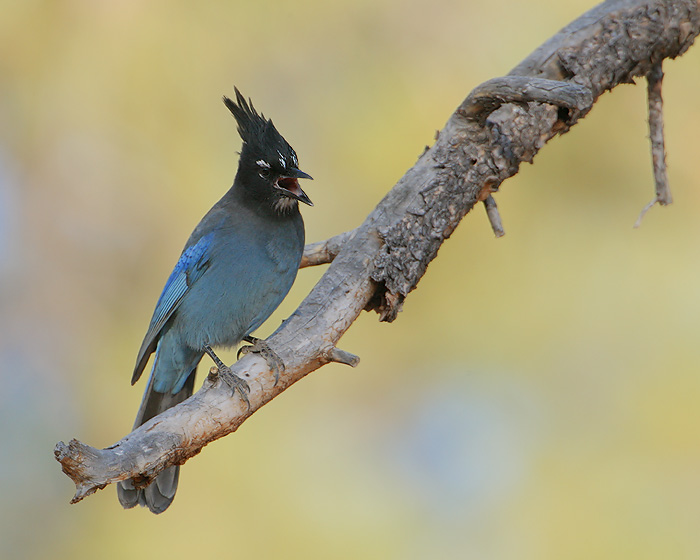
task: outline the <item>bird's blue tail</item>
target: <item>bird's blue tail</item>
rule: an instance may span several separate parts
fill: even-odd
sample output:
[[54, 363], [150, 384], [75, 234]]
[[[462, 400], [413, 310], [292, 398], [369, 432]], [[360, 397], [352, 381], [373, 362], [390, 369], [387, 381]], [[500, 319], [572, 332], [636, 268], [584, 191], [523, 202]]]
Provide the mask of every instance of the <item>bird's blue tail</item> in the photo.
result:
[[[148, 507], [150, 511], [157, 514], [165, 511], [173, 501], [178, 485], [180, 467], [176, 465], [168, 468], [162, 472], [145, 488], [135, 488], [133, 478], [117, 483], [117, 492], [120, 503], [124, 508], [129, 509], [139, 505]], [[176, 394], [169, 391], [163, 393], [153, 390], [154, 376], [152, 374], [134, 425], [134, 429], [143, 424], [155, 416], [187, 399], [193, 392], [196, 370], [196, 366], [190, 373], [181, 389]]]

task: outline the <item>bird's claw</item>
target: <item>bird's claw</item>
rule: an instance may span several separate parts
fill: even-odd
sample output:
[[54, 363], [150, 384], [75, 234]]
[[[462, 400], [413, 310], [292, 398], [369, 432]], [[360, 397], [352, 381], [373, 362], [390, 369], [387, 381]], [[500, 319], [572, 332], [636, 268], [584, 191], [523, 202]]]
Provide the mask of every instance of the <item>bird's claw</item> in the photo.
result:
[[203, 349], [213, 360], [218, 371], [218, 374], [223, 380], [232, 390], [231, 397], [238, 391], [241, 398], [246, 404], [250, 411], [250, 402], [248, 396], [250, 392], [250, 386], [246, 381], [233, 373], [230, 368], [223, 363], [214, 352], [209, 345], [205, 345]]
[[222, 379], [232, 390], [231, 396], [234, 396], [237, 390], [242, 400], [246, 403], [249, 410], [251, 408], [248, 396], [250, 392], [250, 386], [244, 379], [234, 374], [228, 366], [222, 366], [224, 368], [218, 367], [219, 375]]
[[237, 355], [237, 359], [240, 359], [240, 357], [251, 353], [259, 354], [264, 358], [275, 376], [275, 385], [277, 384], [281, 372], [284, 372], [285, 366], [281, 359], [264, 340], [249, 336], [244, 338], [244, 341], [249, 342], [251, 346], [244, 346], [239, 349]]

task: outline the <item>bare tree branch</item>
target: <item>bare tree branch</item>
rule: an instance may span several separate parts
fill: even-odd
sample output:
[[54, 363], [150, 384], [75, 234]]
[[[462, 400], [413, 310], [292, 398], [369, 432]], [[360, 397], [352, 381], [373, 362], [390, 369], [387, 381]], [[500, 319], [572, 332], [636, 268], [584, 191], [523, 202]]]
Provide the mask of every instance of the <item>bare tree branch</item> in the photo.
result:
[[[54, 452], [64, 471], [77, 485], [73, 503], [109, 484], [132, 477], [142, 485], [170, 465], [183, 463], [207, 444], [236, 430], [247, 417], [308, 373], [331, 361], [355, 364], [357, 358], [336, 349], [336, 343], [364, 309], [377, 309], [382, 320], [393, 321], [410, 290], [414, 289], [444, 240], [448, 238], [465, 214], [480, 200], [487, 200], [505, 179], [517, 173], [520, 163], [529, 161], [551, 137], [565, 132], [587, 113], [592, 103], [606, 91], [648, 73], [665, 58], [681, 55], [700, 32], [700, 9], [696, 0], [610, 0], [589, 11], [551, 38], [513, 70], [497, 89], [487, 83], [465, 100], [448, 121], [432, 147], [428, 148], [352, 235], [345, 234], [308, 250], [307, 265], [334, 260], [327, 271], [293, 315], [266, 341], [287, 366], [277, 384], [263, 359], [249, 354], [234, 364], [232, 370], [250, 383], [249, 410], [216, 375], [210, 373], [201, 390], [181, 404], [157, 416], [109, 448], [98, 450], [74, 440], [58, 443]], [[508, 92], [520, 78], [523, 91]], [[590, 102], [562, 99], [561, 92]]]

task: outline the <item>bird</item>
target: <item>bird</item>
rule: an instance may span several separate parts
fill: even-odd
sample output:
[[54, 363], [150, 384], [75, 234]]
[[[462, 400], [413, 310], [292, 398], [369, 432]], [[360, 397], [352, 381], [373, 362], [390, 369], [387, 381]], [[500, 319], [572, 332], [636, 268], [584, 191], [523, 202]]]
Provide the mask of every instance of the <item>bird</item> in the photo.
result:
[[[247, 401], [247, 383], [230, 372], [215, 355], [212, 346], [234, 347], [245, 340], [254, 343], [253, 351], [265, 350], [265, 343], [250, 336], [278, 307], [291, 288], [298, 271], [305, 242], [304, 224], [298, 202], [314, 206], [299, 184], [299, 179], [313, 179], [300, 169], [296, 152], [278, 131], [272, 121], [256, 110], [250, 97], [247, 101], [236, 87], [235, 101], [225, 96], [223, 102], [235, 119], [242, 143], [237, 171], [232, 186], [201, 220], [190, 236], [159, 298], [138, 354], [131, 382], [135, 384], [141, 376], [150, 358], [154, 354], [151, 372], [133, 429], [191, 396], [193, 392], [197, 367], [205, 353], [230, 373], [227, 382]], [[137, 487], [131, 479], [119, 482], [117, 487], [118, 499], [126, 510], [141, 504], [157, 515], [166, 510], [173, 501], [178, 484], [180, 467], [176, 465], [163, 470], [146, 487]]]

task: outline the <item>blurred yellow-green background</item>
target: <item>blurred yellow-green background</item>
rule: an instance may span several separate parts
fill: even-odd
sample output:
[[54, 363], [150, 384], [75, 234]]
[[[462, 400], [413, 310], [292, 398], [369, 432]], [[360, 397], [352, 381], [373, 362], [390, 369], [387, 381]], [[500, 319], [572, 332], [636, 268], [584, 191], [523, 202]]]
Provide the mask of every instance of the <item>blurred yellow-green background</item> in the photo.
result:
[[[71, 507], [73, 487], [52, 457], [54, 443], [74, 437], [101, 448], [117, 441], [129, 430], [145, 383], [130, 388], [131, 368], [158, 294], [193, 226], [233, 181], [240, 141], [220, 97], [237, 85], [278, 127], [298, 152], [302, 168], [316, 178], [305, 186], [316, 207], [304, 210], [308, 240], [316, 241], [357, 226], [414, 160], [473, 86], [509, 71], [534, 48], [593, 4], [586, 1], [391, 0], [186, 2], [1, 0], [0, 5], [0, 460], [0, 557], [11, 559], [125, 558], [644, 559], [700, 557], [700, 219], [700, 46], [667, 65], [664, 87], [669, 175], [675, 200], [671, 207], [651, 209], [640, 230], [631, 226], [653, 194], [643, 83], [614, 89], [568, 134], [553, 141], [496, 195], [508, 235], [496, 241], [481, 208], [469, 215], [444, 247], [394, 325], [379, 324], [375, 314], [364, 314], [343, 339], [341, 346], [363, 358], [357, 369], [331, 365], [311, 375], [246, 422], [239, 432], [208, 447], [183, 468], [177, 500], [164, 515], [122, 510], [111, 487]], [[293, 310], [324, 270], [303, 269], [286, 302], [258, 333], [266, 336]]]

